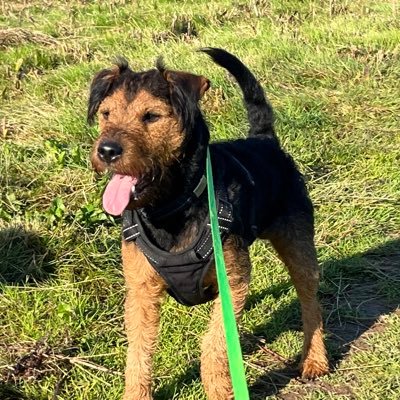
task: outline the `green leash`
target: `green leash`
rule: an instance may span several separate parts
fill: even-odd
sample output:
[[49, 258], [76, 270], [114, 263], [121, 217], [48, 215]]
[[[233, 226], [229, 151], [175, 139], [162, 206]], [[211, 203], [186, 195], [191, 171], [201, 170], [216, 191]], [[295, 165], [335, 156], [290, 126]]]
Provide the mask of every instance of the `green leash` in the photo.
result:
[[227, 353], [231, 378], [235, 400], [249, 400], [249, 395], [246, 380], [237, 326], [233, 309], [230, 289], [225, 266], [218, 222], [214, 188], [211, 162], [209, 149], [207, 149], [207, 156], [206, 169], [209, 205], [210, 220], [216, 267], [216, 272], [220, 296], [227, 349]]

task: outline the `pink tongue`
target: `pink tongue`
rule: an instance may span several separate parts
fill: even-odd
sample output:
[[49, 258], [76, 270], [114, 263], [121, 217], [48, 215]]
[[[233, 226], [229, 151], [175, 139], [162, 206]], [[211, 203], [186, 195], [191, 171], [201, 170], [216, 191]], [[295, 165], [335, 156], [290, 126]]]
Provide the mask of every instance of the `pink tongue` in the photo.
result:
[[129, 204], [132, 190], [137, 183], [137, 178], [129, 176], [123, 175], [115, 174], [110, 181], [107, 186], [104, 192], [103, 197], [103, 206], [106, 212], [112, 215], [117, 216], [122, 214], [122, 213]]

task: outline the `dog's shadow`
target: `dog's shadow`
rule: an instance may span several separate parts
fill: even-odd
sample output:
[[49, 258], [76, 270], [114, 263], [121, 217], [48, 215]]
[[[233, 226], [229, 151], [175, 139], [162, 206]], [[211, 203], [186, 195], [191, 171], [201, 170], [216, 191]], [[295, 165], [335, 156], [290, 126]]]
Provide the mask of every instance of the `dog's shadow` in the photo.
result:
[[[54, 254], [48, 247], [45, 238], [34, 232], [25, 230], [21, 227], [16, 226], [0, 230], [0, 283], [3, 285], [11, 285], [16, 286], [24, 284], [36, 284], [45, 280], [54, 272]], [[13, 383], [10, 383], [0, 375], [0, 399], [5, 400], [19, 400], [28, 399], [16, 387]], [[3, 288], [0, 284], [0, 296]]]
[[20, 284], [41, 282], [47, 279], [52, 272], [54, 272], [53, 267], [54, 254], [49, 249], [44, 238], [32, 231], [28, 231], [18, 226], [0, 230], [0, 283], [16, 285]]
[[[324, 311], [326, 339], [332, 371], [349, 351], [351, 344], [378, 321], [380, 316], [394, 311], [400, 303], [400, 291], [392, 290], [390, 293], [381, 288], [390, 287], [389, 282], [400, 282], [400, 240], [392, 240], [382, 245], [346, 258], [325, 261], [321, 267], [322, 271], [321, 288], [319, 297]], [[255, 328], [251, 334], [245, 334], [242, 339], [244, 353], [245, 357], [261, 350], [288, 330], [302, 330], [300, 307], [298, 300], [292, 302], [276, 311], [268, 322]], [[266, 396], [276, 395], [294, 378], [298, 376], [298, 366], [300, 355], [294, 360], [283, 360], [276, 354], [279, 359], [275, 364], [279, 366], [273, 369], [274, 361], [266, 370], [250, 387], [251, 400], [265, 400]], [[183, 388], [199, 378], [199, 364], [195, 363], [171, 383], [160, 387], [155, 394], [155, 399], [159, 400], [170, 398], [180, 392]], [[288, 281], [278, 285], [274, 285], [248, 296], [247, 309], [254, 307], [268, 296], [278, 297], [292, 288], [292, 284]], [[270, 351], [272, 361], [275, 355]]]
[[175, 396], [186, 386], [188, 386], [193, 382], [197, 380], [200, 374], [200, 364], [198, 360], [195, 360], [188, 366], [184, 372], [176, 377], [173, 381], [168, 384], [163, 385], [158, 389], [154, 395], [154, 400], [162, 400], [176, 398]]
[[14, 387], [14, 385], [3, 383], [0, 380], [0, 399], [5, 400], [33, 400], [28, 398]]

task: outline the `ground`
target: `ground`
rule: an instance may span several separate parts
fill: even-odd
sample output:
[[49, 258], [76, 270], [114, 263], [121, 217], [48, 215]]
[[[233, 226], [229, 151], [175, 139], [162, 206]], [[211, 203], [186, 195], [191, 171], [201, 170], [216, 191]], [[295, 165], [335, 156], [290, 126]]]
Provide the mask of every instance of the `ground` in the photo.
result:
[[[400, 113], [400, 9], [397, 2], [272, 0], [234, 1], [69, 1], [0, 1], [0, 184], [0, 399], [53, 399], [120, 399], [123, 388], [123, 374], [126, 345], [122, 315], [124, 291], [120, 262], [120, 222], [102, 213], [100, 198], [105, 179], [94, 176], [89, 167], [89, 151], [97, 130], [87, 126], [85, 119], [88, 84], [96, 71], [111, 64], [114, 56], [125, 55], [134, 70], [149, 69], [160, 54], [168, 66], [208, 76], [213, 86], [202, 103], [214, 139], [244, 137], [247, 124], [238, 88], [223, 71], [194, 50], [202, 46], [222, 47], [238, 55], [258, 75], [276, 111], [277, 131], [285, 149], [291, 153], [305, 175], [316, 210], [316, 241], [322, 273], [320, 297], [323, 308], [332, 373], [314, 382], [299, 380], [295, 367], [301, 350], [302, 338], [299, 305], [285, 269], [267, 243], [256, 243], [251, 250], [254, 270], [250, 296], [241, 326], [246, 372], [252, 399], [393, 399], [400, 398], [400, 250], [400, 137], [399, 133]], [[205, 400], [198, 373], [199, 338], [206, 325], [209, 306], [186, 308], [169, 299], [163, 307], [160, 341], [155, 361], [154, 381], [155, 399]]]

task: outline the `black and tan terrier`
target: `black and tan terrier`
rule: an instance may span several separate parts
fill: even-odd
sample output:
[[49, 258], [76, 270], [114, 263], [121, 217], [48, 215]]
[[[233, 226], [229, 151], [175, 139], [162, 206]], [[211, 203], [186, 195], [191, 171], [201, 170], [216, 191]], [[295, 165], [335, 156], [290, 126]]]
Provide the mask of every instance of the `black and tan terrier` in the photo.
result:
[[89, 123], [99, 114], [100, 136], [93, 147], [92, 162], [95, 171], [111, 171], [112, 177], [103, 194], [103, 205], [108, 214], [123, 215], [122, 259], [127, 289], [125, 308], [125, 320], [128, 343], [125, 400], [151, 400], [152, 357], [155, 349], [162, 301], [166, 291], [183, 304], [192, 305], [214, 300], [210, 324], [202, 343], [201, 376], [208, 398], [212, 400], [225, 400], [233, 398], [226, 353], [224, 333], [211, 244], [205, 174], [206, 149], [209, 145], [212, 160], [224, 253], [235, 313], [239, 320], [246, 300], [250, 280], [251, 266], [248, 249], [256, 238], [269, 240], [287, 267], [301, 303], [304, 332], [304, 343], [300, 368], [303, 378], [314, 378], [328, 372], [328, 364], [322, 335], [322, 319], [316, 295], [319, 281], [319, 271], [314, 244], [313, 209], [303, 179], [291, 157], [282, 150], [274, 131], [272, 110], [259, 83], [250, 71], [236, 57], [223, 50], [205, 47], [204, 52], [233, 75], [242, 90], [250, 126], [248, 138], [209, 144], [210, 135], [198, 103], [211, 84], [203, 76], [169, 70], [159, 61], [156, 69], [134, 73], [123, 60], [114, 68], [100, 71], [92, 81], [88, 111]]

